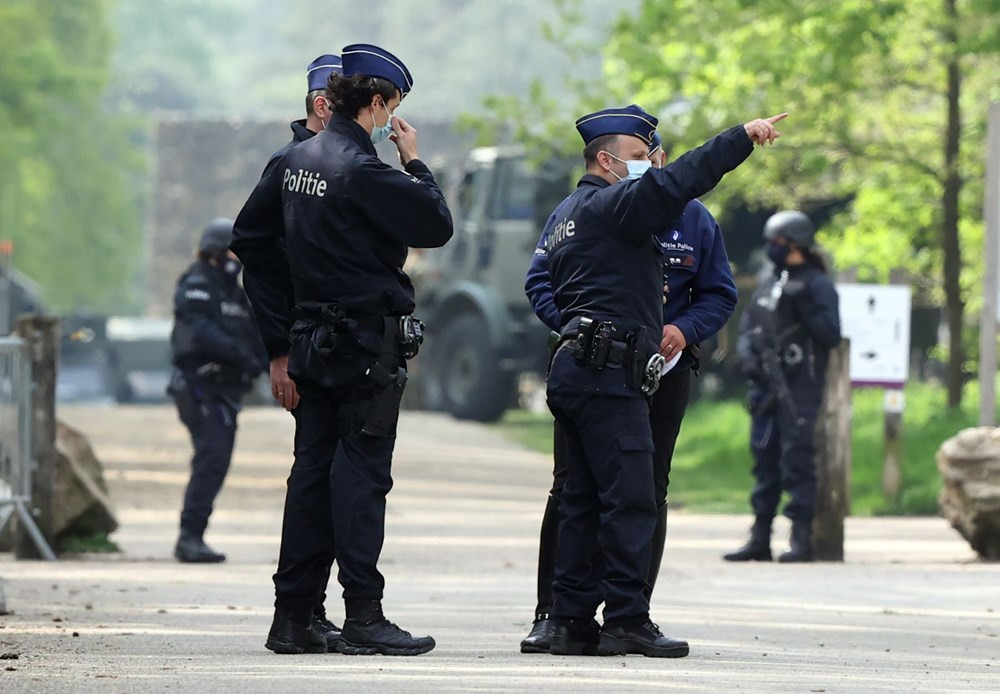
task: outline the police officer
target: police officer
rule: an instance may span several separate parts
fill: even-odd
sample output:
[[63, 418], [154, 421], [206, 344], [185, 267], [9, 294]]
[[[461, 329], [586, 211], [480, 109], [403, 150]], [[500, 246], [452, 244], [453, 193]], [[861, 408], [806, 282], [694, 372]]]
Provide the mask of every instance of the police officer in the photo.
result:
[[[266, 646], [277, 653], [323, 652], [327, 646], [310, 627], [311, 614], [325, 586], [327, 568], [336, 555], [347, 616], [336, 648], [340, 653], [414, 655], [433, 649], [432, 637], [415, 637], [385, 619], [380, 605], [385, 581], [376, 566], [384, 539], [385, 498], [392, 484], [391, 464], [400, 399], [406, 374], [404, 358], [413, 354], [421, 336], [410, 316], [414, 308], [413, 287], [402, 268], [409, 247], [439, 247], [452, 237], [452, 217], [428, 168], [418, 159], [415, 129], [393, 112], [414, 85], [410, 72], [398, 58], [375, 45], [355, 44], [342, 49], [343, 75], [332, 74], [325, 92], [333, 113], [324, 131], [288, 151], [279, 167], [288, 263], [294, 293], [296, 320], [290, 332], [289, 374], [297, 385], [295, 460], [288, 482], [278, 568], [275, 574], [276, 610]], [[403, 172], [380, 161], [373, 144], [388, 138], [395, 142]], [[254, 272], [275, 272], [255, 263]]]
[[[657, 657], [687, 656], [688, 643], [663, 636], [650, 619], [647, 580], [656, 513], [649, 406], [645, 394], [655, 389], [664, 360], [659, 354], [663, 325], [663, 255], [653, 236], [670, 225], [690, 200], [708, 191], [752, 153], [753, 142], [768, 143], [779, 135], [772, 125], [783, 115], [734, 127], [662, 169], [651, 169], [648, 152], [658, 121], [635, 105], [588, 114], [575, 123], [585, 143], [584, 155], [587, 171], [575, 191], [557, 207], [546, 229], [548, 268], [560, 321], [560, 341], [550, 365], [547, 390], [549, 408], [567, 435], [567, 476], [560, 497], [560, 519], [551, 616], [556, 624], [549, 652], [559, 655], [639, 653]], [[603, 628], [593, 620], [599, 603], [605, 603]]]
[[[331, 114], [325, 91], [330, 74], [343, 72], [341, 60], [338, 55], [324, 54], [312, 61], [307, 68], [306, 119], [291, 122], [292, 139], [270, 157], [259, 181], [236, 219], [231, 248], [249, 264], [244, 273], [244, 285], [254, 311], [269, 362], [272, 394], [285, 409], [292, 411], [298, 404], [297, 384], [288, 376], [289, 333], [293, 320], [294, 298], [285, 245], [285, 233], [281, 195], [281, 166], [287, 152], [297, 144], [310, 138], [323, 129]], [[340, 637], [340, 628], [326, 617], [324, 592], [314, 610], [314, 627], [324, 634], [329, 649], [333, 649]]]
[[[657, 513], [647, 580], [651, 594], [661, 564], [667, 529], [667, 491], [673, 451], [690, 395], [691, 374], [698, 366], [698, 344], [721, 329], [734, 311], [737, 301], [737, 292], [719, 226], [709, 211], [696, 199], [686, 205], [681, 216], [653, 235], [663, 254], [663, 326], [659, 351], [669, 361], [680, 355], [677, 364], [661, 379], [659, 388], [649, 402], [651, 428], [654, 445], [654, 484]], [[559, 501], [567, 470], [565, 430], [557, 424], [554, 428], [554, 480], [543, 518], [540, 538], [538, 576], [538, 601], [532, 630], [521, 644], [522, 653], [548, 652], [555, 624], [549, 617], [552, 605], [552, 578], [556, 549]], [[536, 315], [554, 332], [560, 330], [560, 314], [554, 302], [548, 270], [547, 237], [542, 234], [527, 276], [525, 289]], [[655, 133], [648, 155], [655, 168], [661, 168], [667, 163], [660, 136]]]
[[209, 223], [201, 237], [197, 259], [179, 279], [174, 298], [174, 326], [171, 337], [173, 372], [168, 391], [175, 401], [181, 421], [189, 430], [194, 447], [190, 479], [185, 492], [180, 522], [180, 533], [173, 555], [181, 562], [223, 562], [226, 556], [210, 549], [202, 539], [215, 501], [229, 468], [242, 396], [250, 389], [253, 380], [263, 369], [259, 337], [246, 295], [237, 281], [241, 266], [227, 250], [232, 236], [233, 220], [220, 218]]
[[829, 352], [841, 339], [837, 294], [814, 239], [816, 230], [807, 216], [797, 211], [782, 211], [769, 218], [765, 225], [766, 254], [774, 266], [774, 273], [758, 288], [740, 320], [739, 356], [750, 385], [748, 404], [752, 417], [751, 442], [756, 483], [749, 498], [756, 518], [747, 544], [723, 557], [730, 561], [771, 561], [770, 529], [783, 491], [791, 497], [784, 510], [792, 522], [790, 549], [779, 557], [779, 562], [807, 562], [813, 560], [811, 536], [816, 502], [816, 481], [814, 431], [822, 397]]
[[[307, 68], [306, 118], [291, 122], [292, 139], [270, 157], [258, 183], [237, 217], [234, 227], [232, 249], [242, 258], [253, 258], [253, 264], [244, 271], [244, 285], [253, 308], [269, 360], [273, 396], [288, 410], [294, 409], [298, 401], [296, 386], [287, 373], [289, 338], [294, 302], [284, 242], [285, 233], [281, 197], [281, 165], [285, 156], [293, 146], [310, 138], [323, 129], [331, 116], [325, 90], [330, 74], [343, 71], [340, 56], [325, 54], [312, 61]], [[267, 265], [270, 272], [260, 270], [261, 265]]]

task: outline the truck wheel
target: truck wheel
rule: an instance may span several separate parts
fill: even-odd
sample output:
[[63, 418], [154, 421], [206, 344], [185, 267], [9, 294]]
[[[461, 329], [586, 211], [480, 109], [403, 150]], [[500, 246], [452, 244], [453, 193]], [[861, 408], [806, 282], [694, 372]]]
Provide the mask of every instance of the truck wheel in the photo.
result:
[[434, 375], [438, 380], [444, 408], [456, 418], [487, 422], [494, 421], [500, 418], [513, 401], [517, 383], [515, 374], [500, 371], [496, 347], [491, 343], [486, 324], [475, 314], [463, 314], [447, 322], [435, 344], [436, 353]]

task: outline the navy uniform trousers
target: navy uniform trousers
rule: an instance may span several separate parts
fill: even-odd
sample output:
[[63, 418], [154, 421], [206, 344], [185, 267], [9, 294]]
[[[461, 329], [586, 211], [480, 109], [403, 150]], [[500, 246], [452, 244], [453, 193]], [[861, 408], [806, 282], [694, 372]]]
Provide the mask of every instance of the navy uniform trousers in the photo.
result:
[[[667, 500], [671, 463], [681, 425], [690, 397], [692, 372], [690, 367], [668, 372], [661, 380], [659, 388], [649, 401], [649, 418], [654, 447], [653, 460], [653, 487], [657, 508], [663, 506]], [[554, 426], [554, 460], [553, 483], [541, 530], [536, 615], [547, 615], [551, 613], [553, 600], [552, 590], [557, 552], [559, 507], [568, 469], [570, 443], [564, 428], [557, 419]]]
[[560, 497], [560, 518], [552, 616], [555, 620], [592, 619], [600, 603], [605, 602], [604, 621], [607, 625], [644, 623], [649, 617], [649, 603], [645, 588], [657, 505], [653, 484], [653, 446], [648, 403], [644, 397], [549, 392], [548, 405], [566, 436], [566, 478]]
[[[824, 378], [812, 379], [804, 369], [796, 374], [787, 376], [789, 387], [798, 417], [805, 421], [800, 427], [794, 428], [780, 407], [773, 403], [762, 411], [754, 411], [751, 421], [751, 448], [754, 460], [753, 474], [756, 482], [751, 494], [751, 504], [756, 516], [770, 519], [776, 515], [782, 492], [787, 491], [790, 497], [783, 513], [793, 521], [811, 522], [815, 513], [817, 488], [816, 457], [814, 433], [824, 386]], [[750, 395], [751, 409], [764, 398], [764, 394], [758, 391]]]
[[326, 588], [332, 561], [336, 557], [339, 569], [338, 577], [346, 600], [382, 599], [385, 580], [376, 567], [384, 541], [386, 497], [392, 486], [391, 465], [395, 437], [376, 437], [348, 429], [339, 423], [343, 407], [350, 402], [350, 392], [300, 386], [300, 403], [293, 413], [296, 419], [295, 460], [288, 479], [278, 568], [274, 576], [276, 606], [292, 609], [310, 609], [319, 604]]
[[184, 533], [200, 538], [204, 534], [216, 499], [222, 487], [229, 468], [236, 434], [240, 399], [240, 393], [200, 383], [189, 375], [183, 386], [171, 391], [181, 421], [189, 431], [194, 449], [191, 465], [191, 475], [185, 491], [180, 526]]

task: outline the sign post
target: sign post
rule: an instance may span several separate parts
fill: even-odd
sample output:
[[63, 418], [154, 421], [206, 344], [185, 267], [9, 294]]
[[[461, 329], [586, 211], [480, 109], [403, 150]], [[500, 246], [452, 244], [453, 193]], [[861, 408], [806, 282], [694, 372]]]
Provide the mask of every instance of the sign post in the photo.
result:
[[884, 408], [884, 454], [882, 484], [884, 496], [891, 504], [898, 504], [902, 488], [902, 432], [905, 403], [903, 388], [908, 377], [910, 350], [911, 289], [907, 286], [891, 285], [842, 284], [837, 287], [840, 298], [840, 310], [843, 336], [850, 338], [850, 374], [852, 387], [876, 387], [885, 389]]

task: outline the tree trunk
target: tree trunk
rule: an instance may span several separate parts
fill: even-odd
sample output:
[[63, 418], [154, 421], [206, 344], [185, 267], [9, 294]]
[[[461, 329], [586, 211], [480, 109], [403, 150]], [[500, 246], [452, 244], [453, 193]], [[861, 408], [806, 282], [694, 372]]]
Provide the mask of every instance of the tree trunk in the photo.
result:
[[941, 239], [943, 254], [943, 274], [949, 335], [949, 357], [947, 375], [948, 407], [957, 409], [961, 404], [963, 385], [963, 373], [964, 351], [962, 341], [964, 310], [960, 284], [961, 252], [959, 240], [959, 199], [962, 186], [958, 165], [961, 118], [959, 103], [961, 84], [957, 30], [958, 15], [955, 0], [944, 0], [945, 17], [944, 38], [949, 50], [947, 61], [947, 120], [945, 141]]

